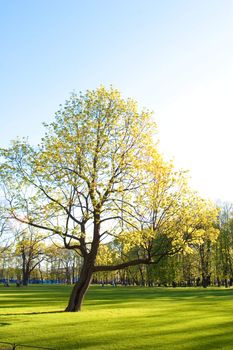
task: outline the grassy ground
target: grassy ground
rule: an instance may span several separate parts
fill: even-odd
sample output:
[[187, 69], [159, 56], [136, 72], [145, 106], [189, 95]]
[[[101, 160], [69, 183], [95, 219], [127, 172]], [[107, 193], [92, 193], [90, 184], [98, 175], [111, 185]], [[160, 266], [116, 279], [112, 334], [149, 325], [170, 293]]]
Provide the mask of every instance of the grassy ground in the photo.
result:
[[0, 341], [5, 341], [49, 347], [65, 350], [83, 349], [88, 350], [124, 350], [128, 349], [147, 350], [182, 350], [199, 350], [218, 349], [233, 350], [233, 289], [219, 289], [179, 288], [175, 289], [126, 287], [91, 287], [86, 298], [82, 313], [63, 313], [71, 288], [64, 286], [30, 286], [26, 288], [17, 288], [12, 286], [8, 288], [0, 287]]

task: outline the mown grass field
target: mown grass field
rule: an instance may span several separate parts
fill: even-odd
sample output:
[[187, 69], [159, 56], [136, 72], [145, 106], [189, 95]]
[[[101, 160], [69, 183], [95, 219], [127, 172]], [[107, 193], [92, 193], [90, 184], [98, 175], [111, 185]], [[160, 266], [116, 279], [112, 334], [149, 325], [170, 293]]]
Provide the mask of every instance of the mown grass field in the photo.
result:
[[63, 313], [71, 288], [67, 286], [31, 286], [22, 288], [12, 287], [6, 288], [0, 286], [0, 341], [5, 341], [49, 347], [58, 349], [75, 350], [81, 349], [90, 350], [124, 350], [128, 349], [149, 350], [178, 350], [183, 349], [194, 350], [222, 349], [233, 350], [233, 289], [216, 289], [210, 288], [206, 290], [199, 288], [173, 288], [103, 287], [95, 286], [90, 288], [84, 304], [83, 311], [79, 313]]

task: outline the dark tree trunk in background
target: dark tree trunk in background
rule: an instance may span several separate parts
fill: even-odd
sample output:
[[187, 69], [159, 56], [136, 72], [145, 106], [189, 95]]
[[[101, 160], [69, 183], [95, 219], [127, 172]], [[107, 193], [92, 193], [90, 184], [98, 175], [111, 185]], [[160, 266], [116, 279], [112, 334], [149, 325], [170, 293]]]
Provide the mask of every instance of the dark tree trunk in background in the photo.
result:
[[30, 272], [29, 268], [25, 254], [26, 253], [22, 253], [22, 262], [23, 260], [22, 269], [22, 282], [23, 286], [27, 286], [29, 281], [30, 276]]

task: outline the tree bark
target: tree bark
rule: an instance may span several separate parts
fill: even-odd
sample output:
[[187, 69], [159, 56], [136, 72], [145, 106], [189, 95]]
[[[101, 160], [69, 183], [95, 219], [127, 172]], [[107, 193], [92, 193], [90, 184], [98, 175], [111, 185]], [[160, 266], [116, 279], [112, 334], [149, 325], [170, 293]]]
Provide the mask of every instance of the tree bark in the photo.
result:
[[82, 303], [85, 295], [92, 280], [93, 274], [94, 272], [109, 271], [113, 271], [125, 268], [131, 266], [142, 264], [150, 264], [150, 260], [148, 258], [142, 259], [138, 259], [122, 263], [117, 265], [99, 266], [95, 266], [95, 260], [97, 253], [99, 241], [97, 240], [93, 242], [92, 249], [91, 253], [85, 258], [83, 264], [78, 282], [76, 282], [71, 293], [69, 301], [67, 306], [65, 310], [67, 312], [72, 312], [81, 311]]
[[84, 261], [80, 275], [79, 279], [75, 284], [72, 291], [68, 304], [65, 310], [65, 311], [70, 312], [81, 311], [82, 303], [87, 290], [92, 280], [93, 272], [93, 266], [90, 262], [86, 261]]
[[23, 265], [22, 268], [22, 282], [23, 286], [27, 286], [28, 284], [29, 279], [30, 275], [29, 269], [25, 254], [23, 252], [22, 254]]

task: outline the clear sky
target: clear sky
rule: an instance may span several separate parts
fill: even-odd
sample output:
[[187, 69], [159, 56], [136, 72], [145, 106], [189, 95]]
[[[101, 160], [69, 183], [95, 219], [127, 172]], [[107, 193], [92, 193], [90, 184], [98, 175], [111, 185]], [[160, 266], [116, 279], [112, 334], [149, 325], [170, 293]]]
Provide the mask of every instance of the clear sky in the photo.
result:
[[126, 96], [134, 97], [140, 104], [154, 110], [158, 125], [161, 150], [169, 157], [173, 157], [177, 166], [190, 170], [192, 178], [192, 186], [205, 196], [216, 199], [233, 201], [233, 46], [233, 0], [100, 0], [0, 0], [0, 107], [0, 147], [9, 145], [9, 141], [17, 136], [28, 136], [31, 142], [38, 143], [43, 132], [42, 122], [52, 121], [55, 112], [73, 90], [77, 91], [95, 88], [102, 84], [108, 86], [112, 84]]

